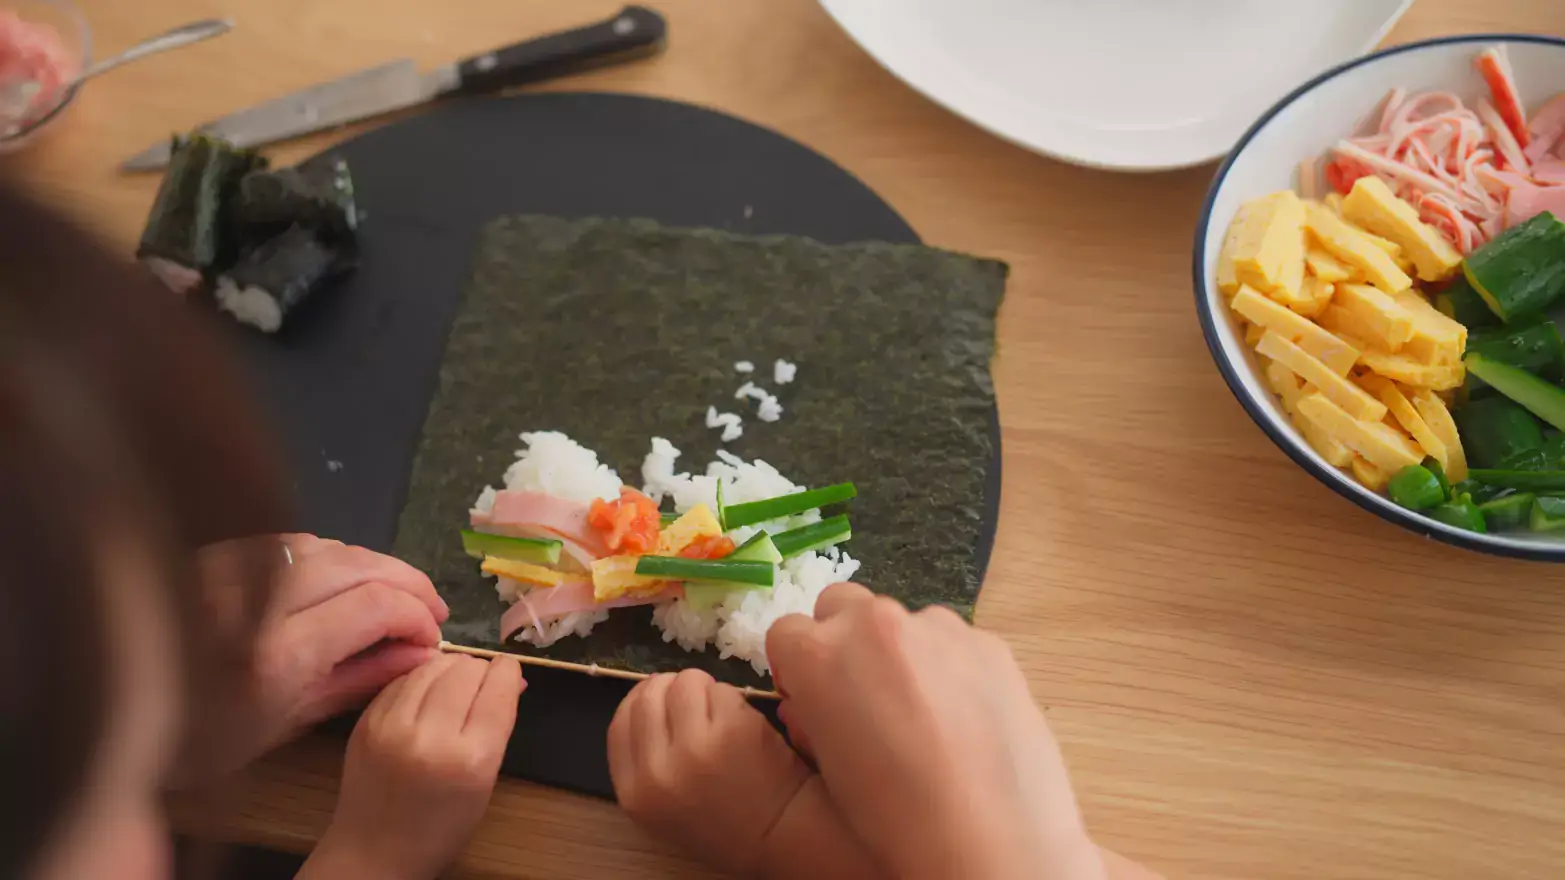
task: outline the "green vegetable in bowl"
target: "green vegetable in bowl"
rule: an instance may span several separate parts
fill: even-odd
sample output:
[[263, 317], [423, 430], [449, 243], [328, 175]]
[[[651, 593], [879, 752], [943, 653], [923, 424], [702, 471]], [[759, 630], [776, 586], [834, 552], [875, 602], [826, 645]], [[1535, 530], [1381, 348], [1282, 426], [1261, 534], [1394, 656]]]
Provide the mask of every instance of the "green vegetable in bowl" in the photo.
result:
[[1493, 387], [1504, 396], [1518, 403], [1555, 428], [1565, 430], [1565, 389], [1521, 369], [1475, 353], [1466, 355], [1464, 362], [1469, 371]]
[[1464, 261], [1464, 273], [1468, 282], [1496, 316], [1509, 323], [1518, 319], [1540, 314], [1565, 295], [1565, 224], [1546, 211], [1503, 232]]
[[1523, 491], [1554, 493], [1565, 492], [1565, 470], [1536, 470], [1532, 471], [1508, 470], [1475, 469], [1470, 471], [1469, 478], [1478, 483], [1493, 487]]
[[1463, 495], [1470, 497], [1477, 503], [1481, 504], [1504, 495], [1514, 490], [1501, 486], [1496, 486], [1477, 482], [1470, 477], [1453, 485], [1451, 489], [1452, 497]]
[[1487, 532], [1484, 516], [1479, 508], [1468, 495], [1459, 495], [1456, 499], [1438, 505], [1428, 510], [1427, 514], [1432, 518], [1444, 524], [1482, 534]]
[[1444, 502], [1446, 496], [1440, 480], [1427, 468], [1421, 465], [1409, 465], [1398, 472], [1388, 482], [1387, 491], [1391, 500], [1403, 507], [1413, 510], [1426, 510]]
[[[1565, 344], [1554, 321], [1543, 319], [1530, 319], [1491, 332], [1470, 334], [1465, 350], [1467, 354], [1478, 354], [1497, 362], [1511, 365], [1552, 381], [1557, 381], [1565, 376]], [[1479, 395], [1489, 390], [1489, 385], [1479, 377], [1469, 374], [1466, 386], [1469, 396]]]
[[1518, 529], [1528, 525], [1535, 495], [1528, 493], [1514, 493], [1480, 503], [1478, 507], [1490, 532], [1497, 532]]
[[1500, 467], [1503, 462], [1520, 454], [1542, 447], [1544, 442], [1538, 422], [1527, 409], [1505, 397], [1490, 397], [1470, 401], [1453, 412], [1467, 460], [1472, 467], [1493, 468]]
[[1489, 308], [1464, 275], [1457, 275], [1446, 289], [1437, 294], [1435, 298], [1435, 305], [1442, 313], [1472, 330], [1499, 326], [1501, 322]]
[[1530, 511], [1529, 523], [1532, 530], [1544, 532], [1565, 530], [1565, 498], [1544, 496], [1534, 498]]
[[1441, 500], [1449, 500], [1452, 496], [1452, 487], [1442, 465], [1438, 460], [1432, 457], [1428, 457], [1422, 462], [1422, 466], [1434, 475], [1441, 488]]

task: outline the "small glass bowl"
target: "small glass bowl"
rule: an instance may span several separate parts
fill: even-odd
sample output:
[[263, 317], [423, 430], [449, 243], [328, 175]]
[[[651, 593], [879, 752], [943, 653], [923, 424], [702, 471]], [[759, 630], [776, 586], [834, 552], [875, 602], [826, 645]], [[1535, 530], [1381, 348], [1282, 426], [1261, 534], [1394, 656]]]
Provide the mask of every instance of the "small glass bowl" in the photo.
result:
[[[57, 31], [66, 52], [72, 55], [79, 72], [91, 64], [91, 32], [83, 14], [72, 0], [5, 0], [0, 6], [0, 10], [12, 12], [27, 22], [48, 25]], [[56, 97], [52, 106], [32, 114], [30, 118], [12, 130], [10, 125], [0, 122], [0, 154], [12, 152], [25, 146], [45, 128], [62, 115], [74, 100], [83, 85], [79, 83], [63, 91]]]

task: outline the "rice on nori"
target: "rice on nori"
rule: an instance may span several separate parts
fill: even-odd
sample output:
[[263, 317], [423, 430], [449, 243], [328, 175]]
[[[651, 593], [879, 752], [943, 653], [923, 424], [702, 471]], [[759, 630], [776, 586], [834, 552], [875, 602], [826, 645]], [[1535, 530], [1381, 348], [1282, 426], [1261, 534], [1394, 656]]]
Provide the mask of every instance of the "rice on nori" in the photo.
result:
[[[654, 437], [641, 469], [643, 487], [639, 496], [591, 451], [558, 432], [521, 433], [525, 447], [506, 471], [501, 490], [485, 487], [469, 514], [478, 540], [492, 542], [486, 550], [468, 553], [483, 559], [482, 571], [497, 577], [496, 592], [510, 607], [500, 618], [501, 641], [515, 639], [544, 649], [568, 637], [588, 635], [616, 609], [651, 606], [651, 620], [664, 639], [692, 653], [715, 645], [719, 658], [747, 660], [759, 676], [769, 674], [764, 642], [771, 624], [788, 613], [810, 614], [820, 593], [831, 584], [853, 578], [861, 565], [838, 545], [851, 539], [851, 530], [823, 522], [818, 500], [762, 460], [746, 461], [720, 450], [704, 474], [675, 473], [680, 451], [665, 439]], [[697, 567], [732, 560], [764, 560], [772, 576], [762, 587], [726, 582], [678, 581], [642, 576], [642, 563], [662, 560]], [[655, 540], [637, 549], [605, 542], [624, 531], [624, 522], [606, 511], [614, 526], [593, 521], [601, 506], [623, 502], [628, 494], [649, 507]], [[831, 534], [818, 541], [784, 544], [788, 537], [824, 527]], [[738, 526], [741, 509], [768, 506], [764, 520]], [[657, 527], [656, 505], [668, 498], [677, 516]], [[554, 544], [553, 563], [532, 554], [545, 542]], [[522, 555], [508, 556], [505, 541], [517, 542]], [[735, 511], [734, 528], [725, 522], [724, 509]], [[746, 555], [760, 544], [771, 552]]]

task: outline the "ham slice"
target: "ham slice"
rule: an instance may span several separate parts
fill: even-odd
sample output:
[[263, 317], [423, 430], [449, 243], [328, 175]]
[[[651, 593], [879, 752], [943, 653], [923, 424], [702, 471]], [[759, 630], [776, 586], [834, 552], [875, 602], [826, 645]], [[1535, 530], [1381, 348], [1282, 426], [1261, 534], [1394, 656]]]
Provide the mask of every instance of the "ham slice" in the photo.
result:
[[1489, 166], [1480, 166], [1475, 169], [1475, 176], [1482, 187], [1493, 196], [1504, 197], [1513, 188], [1530, 184], [1529, 180], [1521, 175], [1514, 172], [1497, 169]]
[[1547, 185], [1565, 185], [1565, 159], [1544, 158], [1533, 165], [1533, 177], [1536, 182]]
[[590, 567], [591, 562], [609, 554], [600, 534], [587, 523], [589, 505], [537, 492], [507, 491], [496, 492], [493, 505], [488, 512], [471, 511], [471, 521], [475, 529], [524, 537], [554, 538], [562, 541], [564, 551], [584, 567]]
[[1547, 155], [1557, 146], [1565, 135], [1565, 93], [1553, 98], [1542, 106], [1535, 115], [1528, 127], [1531, 139], [1524, 152], [1528, 159], [1535, 162]]
[[573, 613], [646, 605], [682, 597], [682, 587], [674, 586], [652, 595], [624, 597], [599, 603], [595, 601], [592, 581], [585, 579], [573, 579], [562, 582], [559, 586], [536, 589], [521, 598], [503, 613], [500, 623], [501, 640], [505, 641], [521, 630], [547, 624]]
[[1565, 186], [1539, 186], [1532, 184], [1512, 188], [1507, 205], [1507, 225], [1512, 226], [1525, 221], [1544, 211], [1549, 211], [1557, 217], [1565, 217]]

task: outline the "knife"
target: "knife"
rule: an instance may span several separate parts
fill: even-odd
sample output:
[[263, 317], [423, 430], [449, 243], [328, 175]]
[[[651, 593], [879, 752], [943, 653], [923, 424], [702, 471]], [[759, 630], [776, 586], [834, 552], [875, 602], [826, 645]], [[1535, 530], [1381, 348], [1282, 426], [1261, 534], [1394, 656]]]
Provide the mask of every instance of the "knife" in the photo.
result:
[[[199, 130], [221, 137], [242, 148], [265, 145], [407, 108], [448, 96], [476, 96], [589, 68], [655, 53], [665, 45], [667, 26], [661, 14], [640, 6], [628, 6], [606, 21], [510, 45], [422, 73], [411, 59], [401, 59], [353, 73], [250, 108], [199, 126]], [[122, 171], [147, 171], [167, 166], [172, 146], [167, 139], [123, 162]]]

